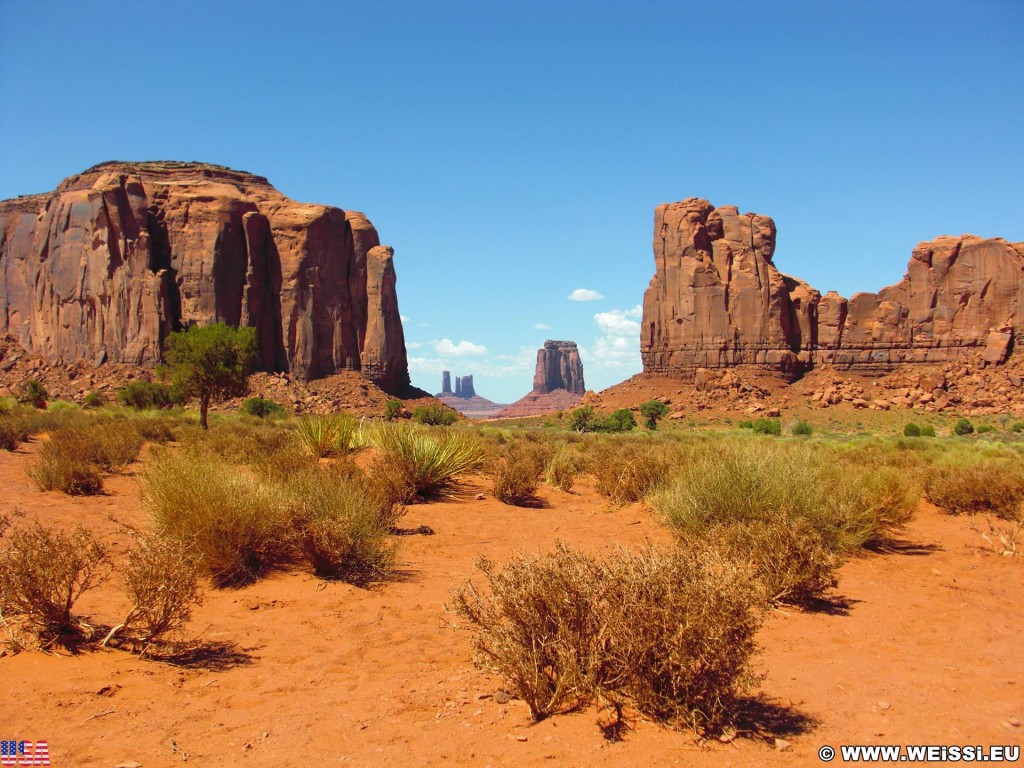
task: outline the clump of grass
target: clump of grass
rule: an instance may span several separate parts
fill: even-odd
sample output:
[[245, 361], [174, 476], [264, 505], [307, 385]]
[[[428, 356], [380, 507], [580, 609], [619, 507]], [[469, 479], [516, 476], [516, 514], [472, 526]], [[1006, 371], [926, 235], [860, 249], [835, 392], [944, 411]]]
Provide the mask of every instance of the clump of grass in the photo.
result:
[[158, 452], [146, 463], [141, 476], [142, 499], [152, 516], [156, 531], [188, 546], [197, 554], [200, 564], [218, 586], [236, 586], [252, 581], [290, 556], [288, 496], [280, 486], [261, 480], [250, 472], [240, 470], [208, 454], [185, 450], [170, 451], [166, 449]]
[[388, 533], [394, 521], [395, 507], [379, 494], [358, 470], [344, 475], [334, 474], [315, 469], [292, 480], [288, 487], [296, 503], [295, 536], [300, 548], [318, 576], [343, 580], [360, 586], [387, 578], [394, 570], [396, 548], [388, 539]]
[[137, 537], [136, 545], [129, 550], [124, 568], [125, 588], [132, 607], [122, 623], [111, 629], [103, 643], [105, 645], [115, 637], [146, 647], [183, 627], [190, 618], [193, 608], [201, 604], [203, 595], [199, 582], [200, 570], [199, 558], [190, 547], [180, 540], [165, 536], [142, 535]]
[[484, 459], [484, 451], [473, 435], [452, 431], [431, 432], [395, 423], [381, 423], [371, 434], [370, 439], [375, 447], [397, 466], [402, 466], [403, 475], [412, 479], [416, 494], [422, 495], [440, 491], [451, 486], [458, 474], [480, 468]]
[[621, 717], [623, 703], [631, 700], [640, 711], [653, 718], [712, 732], [728, 722], [737, 698], [755, 681], [750, 666], [763, 598], [748, 569], [705, 547], [687, 552], [647, 547], [633, 554], [623, 549], [600, 561], [560, 543], [552, 554], [540, 555], [519, 554], [501, 568], [486, 558], [477, 562], [489, 586], [486, 593], [470, 582], [455, 592], [452, 607], [471, 624], [479, 662], [498, 670], [529, 707], [535, 720], [588, 704], [596, 698], [612, 702]]
[[12, 414], [2, 414], [0, 417], [0, 448], [10, 451], [16, 450], [19, 444], [27, 440], [28, 436], [25, 426], [25, 421], [20, 416]]
[[927, 476], [925, 487], [928, 498], [937, 506], [952, 514], [973, 513], [990, 513], [1005, 519], [1013, 519], [1019, 515], [1024, 497], [1024, 470], [1019, 459], [962, 453], [955, 453], [937, 462]]
[[492, 490], [496, 498], [507, 504], [521, 506], [527, 505], [535, 501], [539, 479], [540, 469], [536, 455], [517, 446], [508, 451], [505, 456], [495, 462], [492, 472]]
[[545, 468], [545, 480], [547, 484], [566, 492], [571, 492], [576, 479], [582, 470], [585, 461], [579, 451], [567, 445], [561, 445], [553, 453], [547, 462]]
[[0, 554], [0, 611], [14, 634], [14, 641], [21, 645], [23, 632], [44, 643], [57, 639], [68, 641], [91, 637], [94, 628], [73, 611], [81, 595], [102, 583], [110, 573], [110, 564], [106, 549], [81, 525], [68, 534], [47, 528], [38, 523], [9, 532], [10, 518], [0, 515], [0, 535], [5, 533]]
[[317, 458], [321, 458], [331, 455], [343, 455], [349, 451], [352, 439], [358, 427], [358, 420], [347, 414], [340, 413], [326, 416], [304, 416], [299, 418], [296, 424], [295, 431], [301, 444], [309, 454]]
[[813, 432], [813, 428], [811, 424], [804, 420], [798, 420], [793, 425], [790, 432], [795, 436], [810, 436]]
[[643, 500], [666, 480], [670, 463], [657, 446], [629, 441], [598, 441], [594, 447], [589, 465], [590, 470], [597, 478], [597, 492], [615, 504], [626, 504]]
[[36, 462], [28, 473], [42, 491], [56, 490], [69, 495], [94, 495], [100, 493], [103, 485], [101, 472], [98, 466], [85, 455], [79, 452], [77, 443], [50, 439], [40, 445]]

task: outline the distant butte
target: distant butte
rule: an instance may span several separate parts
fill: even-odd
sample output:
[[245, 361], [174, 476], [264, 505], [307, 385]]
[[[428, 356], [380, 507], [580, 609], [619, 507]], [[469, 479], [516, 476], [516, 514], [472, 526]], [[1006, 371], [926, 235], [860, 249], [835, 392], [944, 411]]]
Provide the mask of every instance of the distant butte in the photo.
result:
[[455, 390], [452, 390], [450, 371], [442, 371], [442, 391], [434, 396], [469, 418], [492, 418], [507, 405], [491, 401], [476, 394], [472, 375], [467, 375], [455, 378]]
[[583, 375], [583, 367], [575, 341], [547, 340], [538, 352], [532, 391], [499, 413], [498, 418], [526, 417], [575, 407], [581, 403], [586, 390]]

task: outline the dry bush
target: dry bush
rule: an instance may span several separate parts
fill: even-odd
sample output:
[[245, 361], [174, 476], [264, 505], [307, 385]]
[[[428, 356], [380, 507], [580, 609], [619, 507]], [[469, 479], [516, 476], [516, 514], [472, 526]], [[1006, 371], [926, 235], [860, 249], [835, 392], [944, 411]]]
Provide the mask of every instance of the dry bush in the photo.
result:
[[535, 502], [540, 473], [544, 465], [539, 462], [541, 453], [517, 445], [512, 447], [503, 458], [497, 460], [492, 467], [492, 490], [495, 497], [506, 504], [523, 506]]
[[634, 553], [621, 549], [603, 563], [605, 633], [602, 688], [622, 691], [641, 712], [658, 720], [689, 727], [699, 732], [715, 732], [728, 725], [739, 698], [750, 690], [757, 679], [750, 667], [756, 647], [754, 639], [764, 613], [763, 592], [747, 565], [723, 556], [715, 547], [697, 546], [687, 550], [661, 549], [649, 545]]
[[133, 606], [122, 623], [112, 629], [104, 641], [104, 646], [116, 635], [127, 641], [145, 646], [179, 629], [190, 619], [193, 608], [202, 603], [202, 592], [199, 582], [200, 568], [199, 559], [187, 545], [176, 539], [152, 535], [138, 536], [136, 545], [128, 551], [124, 572], [126, 593]]
[[265, 479], [275, 482], [284, 482], [297, 475], [308, 471], [318, 465], [318, 460], [314, 457], [294, 438], [287, 441], [277, 449], [268, 449], [268, 452], [258, 453], [249, 457], [249, 465]]
[[539, 720], [560, 711], [584, 705], [595, 697], [599, 672], [602, 617], [599, 608], [601, 589], [599, 564], [580, 552], [560, 543], [553, 553], [540, 556], [520, 554], [500, 568], [491, 560], [482, 557], [477, 563], [489, 586], [488, 594], [480, 592], [472, 580], [453, 594], [453, 609], [469, 621], [475, 631], [474, 644], [480, 664], [498, 670], [514, 692], [527, 703], [534, 719]]
[[142, 499], [152, 516], [158, 534], [169, 536], [189, 546], [197, 555], [203, 568], [208, 572], [217, 586], [237, 586], [253, 580], [290, 556], [288, 532], [290, 520], [289, 497], [279, 485], [263, 480], [207, 452], [165, 449], [156, 451], [144, 467], [141, 476]]
[[649, 443], [610, 440], [596, 442], [590, 462], [590, 471], [597, 477], [597, 492], [615, 504], [626, 504], [642, 500], [658, 488], [666, 480], [670, 465], [660, 446]]
[[576, 479], [582, 471], [585, 464], [584, 458], [579, 451], [568, 445], [560, 445], [554, 450], [545, 467], [545, 482], [549, 485], [565, 492], [571, 492]]
[[952, 514], [971, 513], [990, 513], [1005, 519], [1014, 519], [1021, 514], [1021, 504], [1024, 499], [1024, 472], [1019, 459], [1004, 458], [979, 454], [955, 454], [946, 460], [936, 464], [927, 476], [925, 490], [932, 503]]
[[478, 563], [489, 585], [486, 595], [471, 582], [454, 593], [453, 609], [471, 623], [479, 662], [498, 670], [529, 707], [535, 719], [588, 704], [597, 698], [612, 702], [620, 713], [626, 699], [652, 718], [709, 732], [727, 723], [737, 698], [756, 680], [749, 667], [763, 606], [763, 593], [746, 566], [724, 558], [711, 548], [661, 550], [648, 546], [633, 554], [621, 549], [601, 562], [559, 543], [554, 553], [541, 556], [519, 555], [501, 568], [485, 558]]
[[159, 415], [138, 415], [133, 417], [131, 421], [143, 439], [147, 441], [163, 443], [176, 441], [177, 437], [175, 429], [175, 420], [169, 416]]
[[0, 448], [10, 451], [16, 450], [19, 444], [26, 441], [28, 436], [24, 419], [18, 415], [8, 414], [0, 415]]
[[239, 464], [253, 463], [279, 452], [295, 442], [294, 432], [284, 427], [273, 423], [261, 422], [250, 424], [227, 422], [219, 422], [204, 430], [194, 425], [181, 431], [182, 443], [190, 449], [208, 452], [224, 460]]
[[293, 479], [288, 486], [296, 507], [295, 532], [296, 541], [317, 575], [363, 585], [387, 578], [394, 570], [396, 547], [387, 537], [393, 522], [394, 507], [377, 495], [374, 488], [360, 471], [354, 468], [352, 472], [337, 474], [315, 469]]
[[[57, 639], [71, 640], [91, 636], [93, 629], [84, 619], [73, 612], [75, 604], [84, 593], [102, 583], [111, 572], [106, 550], [90, 533], [79, 525], [70, 534], [46, 528], [37, 522], [29, 526], [6, 532], [0, 552], [0, 613], [12, 634], [12, 640], [20, 645], [24, 631], [45, 643]], [[9, 518], [0, 515], [0, 533], [9, 528]]]
[[396, 423], [379, 423], [370, 436], [371, 441], [378, 451], [389, 456], [395, 466], [403, 465], [402, 473], [413, 479], [416, 494], [421, 495], [438, 492], [453, 485], [458, 474], [480, 468], [486, 454], [473, 434], [451, 430], [431, 429]]
[[396, 521], [404, 511], [404, 505], [410, 502], [416, 495], [415, 468], [399, 454], [388, 452], [378, 452], [368, 468], [368, 481], [376, 497], [393, 509]]
[[92, 495], [100, 493], [102, 489], [102, 477], [99, 467], [87, 458], [78, 453], [78, 444], [59, 441], [51, 439], [40, 444], [36, 462], [29, 471], [29, 475], [42, 491], [57, 490], [70, 495]]

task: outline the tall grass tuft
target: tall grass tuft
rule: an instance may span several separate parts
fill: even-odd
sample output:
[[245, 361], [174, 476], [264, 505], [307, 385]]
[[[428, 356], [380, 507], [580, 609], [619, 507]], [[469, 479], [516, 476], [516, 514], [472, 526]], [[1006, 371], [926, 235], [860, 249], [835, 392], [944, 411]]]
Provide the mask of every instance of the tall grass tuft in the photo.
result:
[[458, 474], [480, 468], [484, 460], [485, 454], [478, 440], [471, 434], [447, 430], [427, 430], [402, 424], [385, 422], [378, 425], [370, 436], [372, 444], [405, 472], [407, 477], [411, 478], [416, 494], [423, 495], [440, 491], [451, 486]]
[[360, 422], [350, 415], [340, 413], [331, 415], [317, 416], [303, 416], [298, 419], [295, 430], [300, 443], [308, 453], [318, 459], [331, 455], [343, 455], [349, 451], [353, 437], [357, 431]]

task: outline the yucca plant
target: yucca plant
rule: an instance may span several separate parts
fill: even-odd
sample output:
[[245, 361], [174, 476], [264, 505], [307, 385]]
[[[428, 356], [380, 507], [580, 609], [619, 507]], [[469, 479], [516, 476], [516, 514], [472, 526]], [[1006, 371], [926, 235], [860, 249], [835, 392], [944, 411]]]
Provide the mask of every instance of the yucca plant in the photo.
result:
[[341, 413], [331, 415], [317, 416], [304, 416], [299, 418], [296, 425], [296, 434], [303, 448], [315, 458], [321, 458], [334, 454], [346, 454], [352, 445], [352, 440], [360, 423], [348, 414]]
[[396, 424], [382, 423], [372, 432], [371, 439], [374, 446], [385, 455], [390, 455], [407, 469], [415, 487], [416, 493], [421, 495], [436, 492], [452, 484], [456, 475], [480, 467], [485, 457], [483, 448], [474, 436], [453, 431], [437, 432]]

